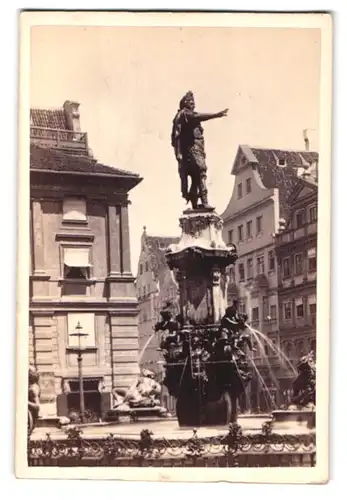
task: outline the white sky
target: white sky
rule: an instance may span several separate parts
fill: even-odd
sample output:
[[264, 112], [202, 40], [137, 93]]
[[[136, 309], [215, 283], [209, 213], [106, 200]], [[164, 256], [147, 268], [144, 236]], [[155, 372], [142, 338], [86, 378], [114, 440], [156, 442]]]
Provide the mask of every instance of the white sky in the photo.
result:
[[[194, 91], [198, 111], [213, 112], [229, 107], [229, 117], [204, 123], [208, 171], [209, 201], [219, 213], [224, 210], [232, 193], [233, 181], [230, 171], [239, 144], [275, 148], [304, 149], [303, 128], [318, 129], [319, 114], [320, 56], [320, 31], [312, 29], [220, 28], [34, 27], [32, 31], [31, 62], [31, 107], [59, 107], [68, 99], [80, 102], [81, 124], [82, 130], [88, 132], [90, 146], [96, 158], [101, 162], [139, 173], [145, 180], [130, 193], [130, 230], [133, 273], [136, 273], [142, 227], [146, 225], [148, 234], [179, 235], [178, 218], [185, 206], [181, 197], [177, 167], [170, 141], [172, 121], [180, 99], [188, 89]], [[312, 132], [312, 149], [318, 147], [317, 132]]]

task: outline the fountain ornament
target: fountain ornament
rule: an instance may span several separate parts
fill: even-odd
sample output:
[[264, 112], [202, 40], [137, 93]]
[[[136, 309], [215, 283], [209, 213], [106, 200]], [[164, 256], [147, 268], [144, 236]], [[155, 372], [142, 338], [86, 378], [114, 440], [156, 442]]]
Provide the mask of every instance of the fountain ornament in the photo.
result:
[[316, 358], [315, 351], [311, 351], [308, 355], [302, 357], [299, 362], [298, 367], [298, 374], [292, 385], [292, 395], [290, 405], [285, 409], [276, 410], [272, 412], [273, 419], [273, 423], [278, 426], [283, 426], [284, 422], [291, 424], [294, 422], [297, 424], [302, 424], [311, 429], [315, 427], [316, 386]]

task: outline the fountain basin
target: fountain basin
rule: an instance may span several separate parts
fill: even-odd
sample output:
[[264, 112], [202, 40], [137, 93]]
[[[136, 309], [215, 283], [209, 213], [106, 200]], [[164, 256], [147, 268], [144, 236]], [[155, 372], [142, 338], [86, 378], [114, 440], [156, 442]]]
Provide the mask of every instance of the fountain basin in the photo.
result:
[[163, 410], [163, 408], [159, 406], [153, 406], [155, 407], [141, 408], [117, 409], [118, 408], [111, 409], [106, 413], [105, 420], [107, 422], [116, 422], [114, 423], [123, 422], [135, 422], [142, 418], [154, 417], [158, 419], [166, 419], [171, 417], [171, 414], [168, 412]]
[[272, 423], [274, 429], [284, 429], [295, 426], [296, 427], [305, 427], [309, 429], [315, 428], [315, 409], [288, 409], [284, 410], [276, 410], [271, 413], [273, 418]]

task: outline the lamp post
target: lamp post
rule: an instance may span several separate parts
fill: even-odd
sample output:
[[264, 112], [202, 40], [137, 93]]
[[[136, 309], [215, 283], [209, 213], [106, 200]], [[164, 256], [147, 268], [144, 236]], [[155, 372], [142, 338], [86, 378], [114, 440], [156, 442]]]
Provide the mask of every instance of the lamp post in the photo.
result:
[[89, 334], [82, 332], [83, 328], [78, 320], [78, 322], [75, 328], [75, 332], [70, 335], [78, 338], [77, 356], [78, 370], [79, 384], [80, 408], [80, 419], [83, 424], [84, 421], [85, 408], [84, 395], [83, 381], [82, 358], [82, 353], [83, 349], [81, 343], [82, 337], [87, 337]]

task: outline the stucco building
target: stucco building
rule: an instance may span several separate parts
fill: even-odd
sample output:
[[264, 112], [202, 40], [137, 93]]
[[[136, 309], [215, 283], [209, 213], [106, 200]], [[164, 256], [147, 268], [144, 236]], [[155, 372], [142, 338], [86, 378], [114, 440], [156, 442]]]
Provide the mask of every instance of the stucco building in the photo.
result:
[[[279, 228], [281, 219], [287, 219], [290, 212], [290, 206], [287, 198], [305, 168], [311, 167], [317, 160], [317, 154], [309, 151], [288, 151], [272, 149], [258, 148], [242, 145], [238, 149], [231, 173], [235, 178], [232, 196], [222, 216], [224, 222], [223, 235], [225, 241], [236, 245], [239, 257], [234, 269], [231, 269], [231, 279], [228, 291], [228, 302], [237, 297], [240, 303], [240, 308], [249, 315], [250, 325], [279, 346], [278, 268], [275, 251], [275, 234]], [[278, 358], [264, 341], [262, 349], [255, 341], [254, 363], [261, 374], [273, 398], [279, 398], [279, 388], [274, 381], [279, 369]], [[271, 408], [270, 396], [257, 376], [248, 389], [247, 406], [264, 410]]]
[[[317, 200], [318, 188], [316, 176], [307, 173], [299, 179], [288, 200], [291, 206], [291, 211], [288, 218], [283, 224], [276, 236], [276, 254], [279, 268], [278, 277], [279, 330], [280, 341], [282, 350], [292, 364], [296, 365], [301, 357], [311, 350], [315, 350], [316, 332], [317, 242]], [[280, 388], [281, 402], [287, 402], [287, 395], [291, 388], [293, 375], [289, 376], [284, 373], [280, 380]]]
[[129, 193], [141, 180], [139, 175], [100, 163], [93, 156], [88, 146], [87, 134], [81, 131], [78, 103], [67, 101], [61, 109], [32, 109], [30, 135], [30, 243], [31, 247], [29, 341], [30, 362], [36, 366], [40, 374], [42, 414], [68, 415], [73, 410], [79, 411], [79, 393], [76, 349], [77, 339], [73, 335], [78, 321], [88, 336], [84, 339], [83, 372], [86, 410], [97, 419], [110, 407], [112, 389], [116, 388], [128, 388], [138, 373], [138, 337], [137, 320], [138, 312], [134, 278], [131, 272], [128, 212]]

